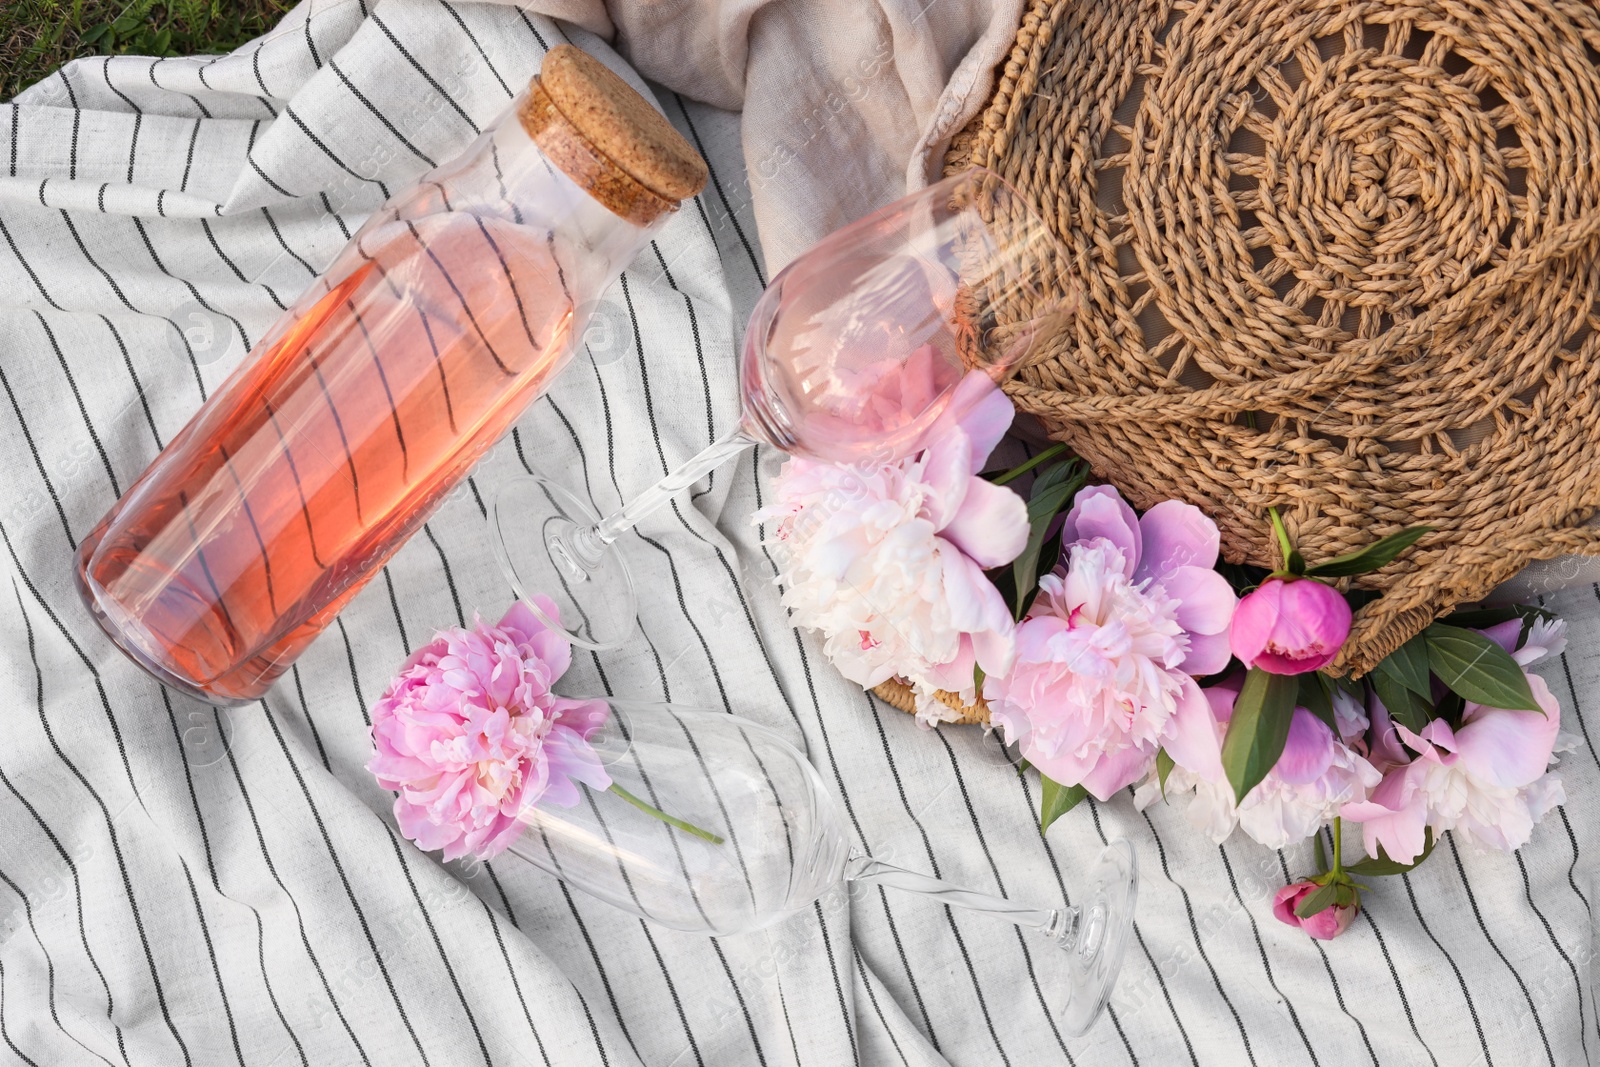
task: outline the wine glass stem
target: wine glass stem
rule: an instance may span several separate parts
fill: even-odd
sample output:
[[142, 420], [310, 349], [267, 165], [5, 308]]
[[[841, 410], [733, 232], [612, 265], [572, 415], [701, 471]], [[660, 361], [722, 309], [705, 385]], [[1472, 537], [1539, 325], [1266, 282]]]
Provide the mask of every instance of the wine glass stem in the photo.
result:
[[968, 890], [939, 879], [904, 869], [853, 851], [845, 864], [844, 880], [880, 884], [933, 898], [942, 903], [1003, 918], [1021, 927], [1037, 930], [1055, 945], [1071, 949], [1076, 941], [1079, 909], [1073, 906], [1055, 909], [1031, 908], [994, 895]]
[[699, 480], [713, 470], [758, 442], [738, 426], [718, 439], [616, 511], [606, 517], [592, 527], [575, 531], [571, 537], [571, 547], [581, 559], [598, 559], [606, 546], [645, 517], [661, 508], [673, 497]]

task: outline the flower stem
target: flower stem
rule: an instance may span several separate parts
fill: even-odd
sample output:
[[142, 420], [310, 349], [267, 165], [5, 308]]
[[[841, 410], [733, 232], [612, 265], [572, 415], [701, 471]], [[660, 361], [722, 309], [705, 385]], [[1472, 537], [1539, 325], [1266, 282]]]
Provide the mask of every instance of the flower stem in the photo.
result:
[[1342, 874], [1342, 819], [1336, 815], [1333, 821], [1333, 833], [1334, 845], [1332, 867], [1332, 872], [1336, 875]]
[[1005, 485], [1043, 463], [1064, 453], [1069, 449], [1065, 443], [1056, 443], [1042, 452], [1014, 468], [994, 478], [993, 484], [999, 486]]
[[724, 838], [718, 835], [663, 812], [630, 793], [614, 782], [608, 789], [642, 811], [673, 827], [718, 845], [724, 843]]

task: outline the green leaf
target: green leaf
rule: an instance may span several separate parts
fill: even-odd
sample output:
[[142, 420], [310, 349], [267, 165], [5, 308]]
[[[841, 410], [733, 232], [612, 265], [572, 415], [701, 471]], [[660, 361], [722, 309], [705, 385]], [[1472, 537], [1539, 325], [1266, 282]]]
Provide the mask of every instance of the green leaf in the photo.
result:
[[1514, 618], [1523, 618], [1525, 625], [1539, 618], [1552, 620], [1556, 617], [1553, 612], [1530, 605], [1510, 605], [1502, 607], [1457, 611], [1441, 621], [1445, 624], [1474, 629], [1486, 629]]
[[1164, 799], [1165, 797], [1165, 790], [1168, 777], [1175, 765], [1174, 759], [1163, 749], [1157, 751], [1156, 762], [1156, 768], [1159, 786]]
[[981, 666], [974, 664], [974, 685], [976, 693], [981, 696], [986, 675]]
[[1401, 863], [1389, 858], [1382, 846], [1378, 847], [1378, 856], [1368, 858], [1346, 867], [1348, 873], [1364, 877], [1374, 877], [1394, 875], [1411, 871], [1427, 859], [1433, 849], [1435, 842], [1431, 828], [1425, 830], [1424, 849], [1412, 863]]
[[1468, 700], [1488, 707], [1513, 710], [1542, 711], [1534, 698], [1525, 673], [1510, 655], [1496, 643], [1476, 631], [1435, 623], [1425, 631], [1430, 668], [1450, 689]]
[[1374, 671], [1368, 676], [1379, 699], [1384, 705], [1393, 720], [1415, 732], [1420, 732], [1432, 716], [1432, 703], [1406, 687], [1390, 674]]
[[1253, 667], [1247, 674], [1232, 715], [1222, 747], [1222, 763], [1237, 800], [1241, 801], [1270, 771], [1282, 753], [1287, 737], [1300, 685], [1295, 677], [1269, 673]]
[[1331, 684], [1319, 670], [1299, 675], [1297, 703], [1323, 721], [1333, 733], [1335, 737], [1339, 737], [1339, 730], [1332, 703]]
[[1366, 702], [1366, 693], [1364, 684], [1361, 680], [1344, 676], [1330, 678], [1332, 683], [1354, 700], [1364, 706]]
[[1062, 443], [1055, 443], [1043, 451], [1010, 470], [981, 475], [996, 485], [1003, 486], [1019, 477], [1023, 474], [1067, 451], [1069, 447]]
[[1082, 785], [1064, 786], [1041, 774], [1042, 789], [1040, 823], [1041, 835], [1045, 834], [1054, 821], [1072, 809], [1087, 796], [1087, 791]]
[[1428, 526], [1413, 526], [1389, 535], [1357, 551], [1329, 559], [1311, 567], [1305, 572], [1308, 576], [1327, 577], [1343, 577], [1369, 573], [1389, 564], [1422, 537], [1436, 528]]
[[1426, 635], [1419, 633], [1376, 665], [1375, 670], [1386, 674], [1409, 690], [1424, 698], [1431, 698], [1432, 692]]
[[1036, 478], [1027, 507], [1030, 529], [1029, 538], [1022, 552], [1013, 563], [1016, 599], [1014, 617], [1020, 619], [1037, 584], [1041, 549], [1050, 523], [1087, 479], [1087, 467], [1079, 461], [1073, 460], [1056, 464], [1048, 468]]
[[1332, 906], [1336, 903], [1338, 892], [1338, 884], [1330, 882], [1302, 899], [1295, 909], [1295, 915], [1302, 919], [1311, 917]]
[[1320, 830], [1313, 835], [1315, 842], [1315, 852], [1319, 873], [1326, 873], [1329, 869], [1326, 849], [1323, 842], [1323, 837]]
[[90, 46], [111, 32], [111, 25], [102, 23], [86, 31], [79, 39], [79, 46]]
[[1274, 532], [1278, 541], [1285, 569], [1296, 575], [1304, 575], [1306, 571], [1305, 561], [1293, 546], [1276, 506], [1269, 508], [1269, 513]]

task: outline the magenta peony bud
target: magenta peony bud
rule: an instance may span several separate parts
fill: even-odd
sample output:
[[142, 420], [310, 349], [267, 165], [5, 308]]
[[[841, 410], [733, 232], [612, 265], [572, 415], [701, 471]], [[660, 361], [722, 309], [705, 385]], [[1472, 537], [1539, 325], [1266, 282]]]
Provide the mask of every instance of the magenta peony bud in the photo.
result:
[[1359, 902], [1346, 906], [1332, 905], [1309, 917], [1303, 919], [1295, 914], [1295, 909], [1305, 897], [1321, 888], [1311, 881], [1302, 881], [1285, 887], [1276, 894], [1273, 905], [1273, 913], [1282, 923], [1299, 928], [1311, 937], [1321, 940], [1331, 940], [1349, 928], [1359, 909]]
[[1334, 661], [1351, 628], [1352, 614], [1348, 603], [1338, 591], [1318, 580], [1271, 578], [1239, 601], [1229, 631], [1231, 651], [1248, 667], [1258, 667], [1272, 674], [1295, 675], [1320, 669]]

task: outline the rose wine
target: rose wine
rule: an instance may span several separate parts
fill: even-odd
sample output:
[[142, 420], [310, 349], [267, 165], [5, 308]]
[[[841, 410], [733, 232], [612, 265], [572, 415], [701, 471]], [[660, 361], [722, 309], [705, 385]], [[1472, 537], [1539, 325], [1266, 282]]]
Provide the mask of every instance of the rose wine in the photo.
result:
[[231, 379], [122, 503], [138, 515], [107, 533], [114, 511], [84, 543], [97, 602], [144, 655], [212, 695], [237, 698], [263, 690], [381, 563], [409, 537], [523, 408], [523, 399], [540, 392], [564, 351], [575, 308], [544, 236], [500, 221], [460, 213], [391, 222], [347, 253], [353, 261], [343, 281], [317, 289], [289, 326]]

